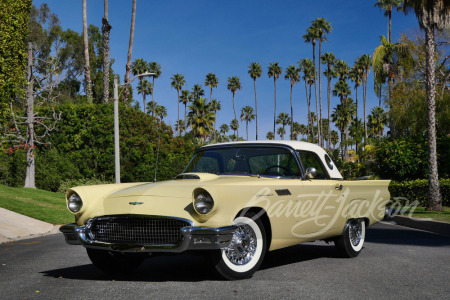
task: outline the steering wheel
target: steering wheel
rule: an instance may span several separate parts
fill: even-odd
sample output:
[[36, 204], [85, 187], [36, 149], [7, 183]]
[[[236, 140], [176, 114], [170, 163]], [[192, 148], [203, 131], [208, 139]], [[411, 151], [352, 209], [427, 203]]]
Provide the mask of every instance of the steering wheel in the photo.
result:
[[274, 165], [267, 167], [263, 172], [263, 174], [270, 175], [287, 176], [283, 173], [274, 171], [270, 171], [270, 169], [277, 168], [283, 169], [286, 173], [286, 174], [289, 173], [289, 169], [285, 167], [278, 165]]

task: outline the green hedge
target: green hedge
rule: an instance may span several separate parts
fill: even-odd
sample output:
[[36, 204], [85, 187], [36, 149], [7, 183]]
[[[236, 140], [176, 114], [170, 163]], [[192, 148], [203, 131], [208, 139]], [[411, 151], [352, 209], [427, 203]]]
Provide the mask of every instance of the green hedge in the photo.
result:
[[[398, 199], [402, 205], [408, 204], [405, 202], [409, 201], [411, 203], [416, 200], [419, 201], [419, 206], [427, 206], [428, 200], [428, 180], [422, 179], [410, 181], [398, 182], [392, 181], [389, 186], [389, 191], [391, 195], [391, 198], [398, 197], [407, 198], [405, 199]], [[442, 200], [443, 206], [450, 206], [450, 179], [440, 179], [439, 181]]]

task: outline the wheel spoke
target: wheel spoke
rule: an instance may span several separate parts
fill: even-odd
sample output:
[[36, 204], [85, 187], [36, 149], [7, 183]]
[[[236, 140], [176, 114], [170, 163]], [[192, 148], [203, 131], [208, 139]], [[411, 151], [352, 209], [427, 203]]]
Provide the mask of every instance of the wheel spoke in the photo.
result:
[[235, 265], [242, 265], [246, 264], [251, 261], [256, 251], [257, 245], [256, 235], [251, 226], [244, 224], [243, 225], [239, 225], [235, 232], [231, 243], [229, 247], [224, 250], [228, 259]]

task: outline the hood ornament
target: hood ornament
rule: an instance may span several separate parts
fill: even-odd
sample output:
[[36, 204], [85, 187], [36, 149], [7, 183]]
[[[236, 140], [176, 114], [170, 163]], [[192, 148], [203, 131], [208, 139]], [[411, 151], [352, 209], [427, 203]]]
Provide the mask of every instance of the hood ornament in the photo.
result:
[[144, 202], [129, 202], [130, 205], [139, 205], [144, 204]]

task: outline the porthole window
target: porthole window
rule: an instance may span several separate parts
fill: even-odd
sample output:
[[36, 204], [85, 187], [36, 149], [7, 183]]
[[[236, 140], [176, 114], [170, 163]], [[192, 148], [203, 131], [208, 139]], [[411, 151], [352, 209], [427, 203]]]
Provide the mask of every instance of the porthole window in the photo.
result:
[[333, 170], [334, 166], [334, 165], [331, 159], [328, 155], [329, 154], [325, 154], [325, 160], [328, 167], [332, 170]]

